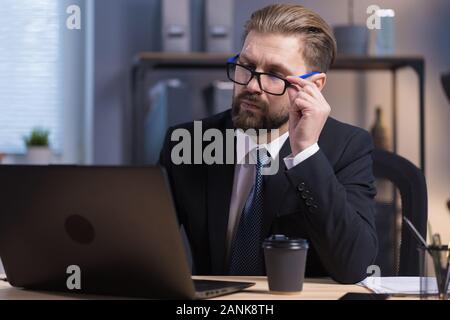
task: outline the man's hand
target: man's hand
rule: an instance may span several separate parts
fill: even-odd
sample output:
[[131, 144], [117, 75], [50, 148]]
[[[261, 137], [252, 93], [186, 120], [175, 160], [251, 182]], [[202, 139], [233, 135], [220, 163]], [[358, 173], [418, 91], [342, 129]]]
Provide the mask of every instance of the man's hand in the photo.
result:
[[294, 85], [288, 88], [288, 92], [291, 104], [289, 110], [289, 131], [290, 143], [293, 156], [295, 156], [302, 151], [314, 144], [318, 142], [320, 134], [330, 113], [331, 109], [321, 92], [314, 82], [323, 76], [323, 74], [318, 74], [313, 76], [310, 80], [306, 80], [296, 77], [287, 77], [287, 80]]

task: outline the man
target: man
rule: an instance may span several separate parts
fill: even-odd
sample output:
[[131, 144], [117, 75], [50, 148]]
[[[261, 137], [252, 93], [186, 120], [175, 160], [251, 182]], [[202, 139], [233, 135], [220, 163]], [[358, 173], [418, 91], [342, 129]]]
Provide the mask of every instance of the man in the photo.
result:
[[[284, 234], [289, 237], [304, 238], [309, 241], [306, 276], [329, 276], [342, 283], [355, 283], [366, 277], [367, 267], [373, 263], [378, 248], [374, 222], [374, 182], [371, 159], [372, 141], [367, 131], [336, 121], [329, 116], [331, 108], [321, 93], [327, 78], [326, 73], [333, 62], [336, 51], [336, 44], [330, 27], [315, 13], [299, 5], [271, 5], [255, 12], [245, 26], [245, 41], [239, 55], [228, 62], [228, 78], [235, 83], [232, 109], [202, 121], [202, 132], [211, 129], [220, 130], [225, 137], [227, 129], [241, 129], [236, 133], [237, 141], [245, 140], [247, 129], [267, 129], [266, 143], [261, 143], [262, 134], [254, 136], [254, 144], [246, 147], [244, 157], [256, 155], [256, 164], [241, 163], [238, 155], [234, 156], [235, 164], [194, 164], [174, 162], [174, 147], [179, 137], [175, 132], [180, 129], [195, 136], [195, 124], [186, 124], [169, 129], [159, 162], [166, 168], [172, 188], [180, 222], [185, 228], [191, 246], [195, 274], [217, 274], [260, 275], [265, 273], [261, 245], [264, 238], [272, 234]], [[279, 170], [272, 175], [263, 175], [261, 169], [268, 162], [277, 162]], [[194, 146], [182, 156], [203, 152]], [[225, 147], [224, 153], [231, 151]]]

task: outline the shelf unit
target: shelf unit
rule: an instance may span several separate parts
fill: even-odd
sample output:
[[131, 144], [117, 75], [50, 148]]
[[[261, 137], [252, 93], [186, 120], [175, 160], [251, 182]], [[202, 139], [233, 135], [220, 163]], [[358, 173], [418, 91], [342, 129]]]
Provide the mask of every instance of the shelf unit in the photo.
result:
[[[392, 108], [393, 152], [397, 153], [397, 71], [404, 68], [410, 68], [418, 75], [419, 109], [419, 166], [425, 174], [425, 110], [424, 84], [425, 80], [425, 63], [423, 57], [405, 57], [401, 56], [389, 57], [351, 56], [338, 56], [331, 70], [367, 71], [376, 70], [383, 70], [390, 71], [393, 77], [392, 86]], [[235, 54], [191, 53], [187, 54], [152, 52], [142, 52], [137, 55], [132, 67], [131, 92], [131, 105], [130, 116], [134, 124], [138, 124], [140, 115], [138, 106], [142, 106], [144, 97], [144, 80], [147, 73], [162, 70], [217, 70], [224, 69], [227, 59]], [[138, 126], [134, 126], [131, 135], [132, 163], [138, 162], [136, 156], [140, 141]]]

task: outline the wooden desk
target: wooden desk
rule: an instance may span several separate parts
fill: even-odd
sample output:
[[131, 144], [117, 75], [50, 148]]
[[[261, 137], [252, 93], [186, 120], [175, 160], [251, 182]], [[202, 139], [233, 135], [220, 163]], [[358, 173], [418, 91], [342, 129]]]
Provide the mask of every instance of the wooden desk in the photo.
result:
[[[329, 279], [306, 279], [302, 293], [290, 295], [277, 295], [269, 293], [266, 277], [227, 277], [203, 276], [194, 278], [203, 279], [220, 280], [256, 282], [256, 285], [241, 292], [216, 298], [214, 300], [336, 300], [348, 292], [370, 293], [368, 289], [355, 285], [344, 285], [338, 284]], [[44, 300], [101, 299], [117, 299], [112, 297], [58, 293], [52, 293], [31, 291], [13, 288], [6, 282], [0, 281], [0, 300], [27, 300], [31, 299]]]
[[225, 280], [236, 281], [253, 282], [257, 283], [254, 286], [249, 288], [244, 291], [229, 295], [215, 298], [212, 300], [295, 300], [336, 300], [345, 294], [349, 292], [370, 293], [370, 291], [363, 287], [355, 285], [342, 285], [335, 282], [330, 279], [306, 279], [301, 293], [288, 295], [272, 294], [268, 291], [268, 285], [266, 277], [217, 277], [209, 276], [207, 277], [194, 277], [196, 278], [216, 280]]

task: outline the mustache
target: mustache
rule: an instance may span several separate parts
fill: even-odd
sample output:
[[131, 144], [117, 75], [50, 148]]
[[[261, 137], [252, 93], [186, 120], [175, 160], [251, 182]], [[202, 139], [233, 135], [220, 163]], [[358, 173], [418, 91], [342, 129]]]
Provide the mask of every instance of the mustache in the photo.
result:
[[244, 92], [237, 96], [235, 100], [238, 102], [243, 101], [241, 100], [246, 100], [259, 107], [260, 108], [265, 110], [266, 108], [266, 106], [264, 102], [260, 100], [258, 96], [254, 94], [251, 94]]

